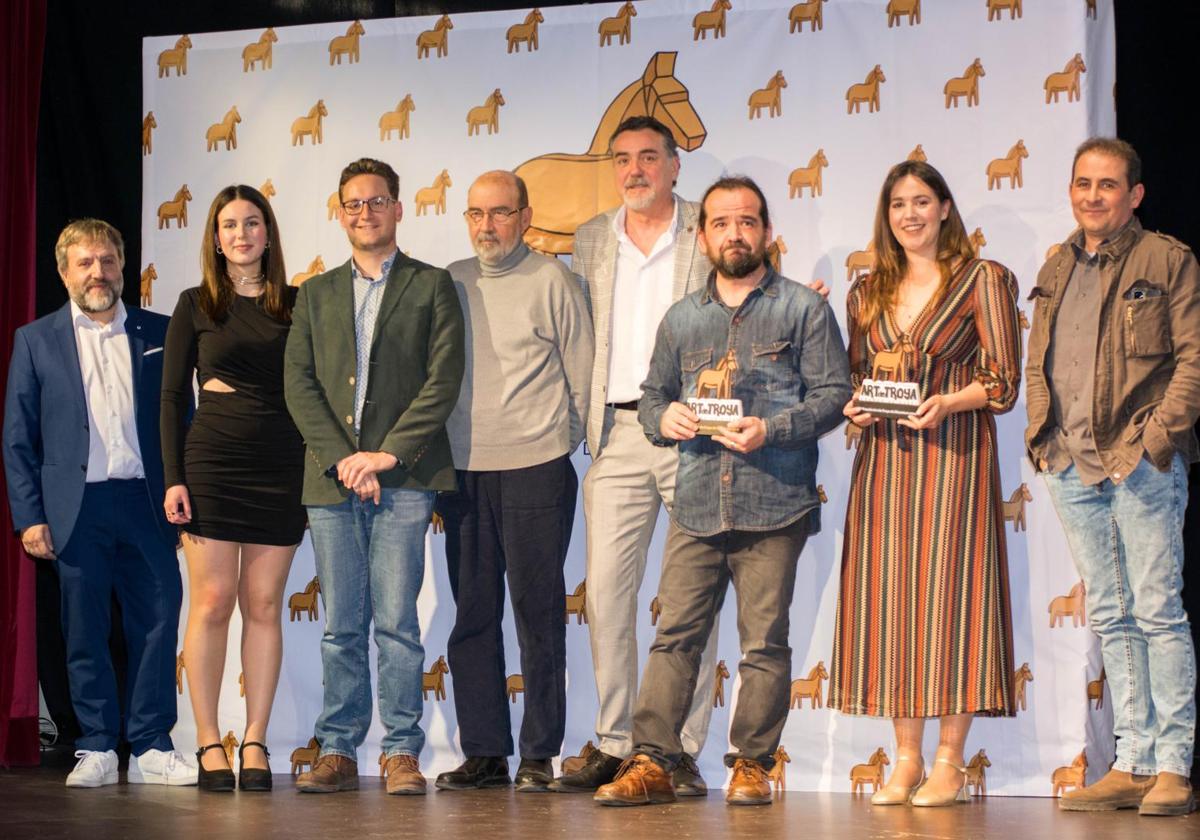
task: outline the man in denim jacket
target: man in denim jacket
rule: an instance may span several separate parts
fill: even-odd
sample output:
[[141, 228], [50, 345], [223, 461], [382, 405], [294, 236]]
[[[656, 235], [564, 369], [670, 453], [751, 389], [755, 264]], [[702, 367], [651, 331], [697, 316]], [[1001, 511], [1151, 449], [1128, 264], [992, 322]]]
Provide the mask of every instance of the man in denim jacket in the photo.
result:
[[[660, 324], [638, 417], [653, 444], [680, 447], [680, 461], [659, 593], [662, 612], [634, 715], [634, 753], [614, 782], [598, 789], [595, 800], [607, 804], [643, 804], [675, 801], [670, 773], [683, 751], [679, 736], [695, 686], [701, 653], [731, 580], [737, 597], [742, 651], [741, 688], [730, 735], [732, 750], [725, 759], [734, 772], [726, 794], [729, 804], [770, 804], [767, 776], [787, 713], [791, 655], [788, 643], [789, 615], [798, 558], [808, 535], [819, 530], [819, 501], [816, 490], [817, 438], [839, 425], [842, 407], [851, 395], [847, 355], [832, 310], [819, 294], [776, 274], [763, 259], [772, 234], [766, 202], [759, 187], [748, 178], [725, 177], [706, 190], [699, 219], [698, 241], [715, 267], [705, 287], [674, 304]], [[742, 401], [744, 415], [712, 438], [698, 434], [698, 418], [683, 402], [696, 395], [699, 376], [718, 367], [727, 373], [731, 397]]]

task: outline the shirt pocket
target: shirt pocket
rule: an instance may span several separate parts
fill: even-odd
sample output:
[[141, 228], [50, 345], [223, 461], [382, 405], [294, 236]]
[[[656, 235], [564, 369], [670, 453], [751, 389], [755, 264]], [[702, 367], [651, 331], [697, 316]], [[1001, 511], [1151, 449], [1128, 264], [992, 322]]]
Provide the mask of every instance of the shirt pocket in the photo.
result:
[[1133, 299], [1122, 299], [1124, 310], [1124, 334], [1127, 353], [1133, 357], [1150, 357], [1172, 353], [1170, 334], [1169, 299], [1165, 294]]
[[793, 346], [791, 341], [784, 339], [763, 343], [752, 343], [752, 373], [755, 387], [768, 391], [774, 391], [788, 388], [795, 384], [797, 375], [792, 364], [793, 354]]
[[699, 374], [710, 366], [714, 350], [709, 349], [691, 351], [682, 354], [680, 360], [681, 375], [683, 387], [682, 391], [685, 396], [694, 396], [696, 392]]

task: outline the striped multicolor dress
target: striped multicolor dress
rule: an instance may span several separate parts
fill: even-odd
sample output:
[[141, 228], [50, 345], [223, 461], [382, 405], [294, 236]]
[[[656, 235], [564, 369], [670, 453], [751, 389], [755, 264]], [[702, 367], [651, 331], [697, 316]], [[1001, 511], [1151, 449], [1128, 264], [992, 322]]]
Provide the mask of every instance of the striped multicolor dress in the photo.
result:
[[[973, 260], [960, 267], [942, 298], [931, 303], [910, 328], [909, 339], [917, 352], [909, 354], [907, 380], [919, 382], [922, 396], [953, 392], [979, 380], [988, 392], [986, 408], [949, 415], [934, 429], [915, 431], [885, 419], [863, 430], [853, 468], [846, 520], [840, 590], [831, 673], [830, 706], [847, 713], [895, 717], [929, 717], [962, 713], [1013, 714], [1011, 616], [994, 414], [1009, 411], [1016, 399], [1020, 381], [1021, 347], [1016, 280], [1009, 270], [993, 261]], [[864, 334], [857, 319], [868, 277], [859, 281], [847, 295], [851, 371], [856, 385], [869, 374], [874, 353], [898, 346], [901, 335], [887, 313]]]

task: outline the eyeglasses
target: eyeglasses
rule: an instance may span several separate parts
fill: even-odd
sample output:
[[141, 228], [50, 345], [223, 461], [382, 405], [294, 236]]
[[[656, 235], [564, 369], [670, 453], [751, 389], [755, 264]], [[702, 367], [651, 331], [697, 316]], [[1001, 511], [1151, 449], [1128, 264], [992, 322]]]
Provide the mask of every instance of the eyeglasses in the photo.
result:
[[485, 211], [477, 208], [472, 208], [464, 211], [463, 215], [466, 220], [473, 224], [480, 224], [486, 215], [496, 225], [504, 225], [512, 221], [512, 217], [527, 208], [521, 207], [510, 209], [501, 207]]
[[364, 207], [369, 205], [372, 210], [377, 212], [381, 212], [397, 201], [387, 196], [376, 196], [368, 199], [352, 199], [341, 204], [344, 211], [351, 215], [357, 215], [363, 211]]

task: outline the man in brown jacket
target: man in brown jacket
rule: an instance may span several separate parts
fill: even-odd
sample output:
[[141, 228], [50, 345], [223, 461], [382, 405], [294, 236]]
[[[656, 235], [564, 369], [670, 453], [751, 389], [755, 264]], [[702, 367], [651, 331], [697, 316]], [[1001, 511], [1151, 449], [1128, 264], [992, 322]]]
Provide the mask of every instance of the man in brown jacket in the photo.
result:
[[1078, 228], [1048, 259], [1029, 298], [1035, 301], [1027, 364], [1027, 449], [1033, 464], [1043, 473], [1085, 586], [1089, 624], [1098, 635], [1113, 702], [1117, 755], [1113, 767], [1097, 784], [1066, 793], [1059, 804], [1066, 810], [1109, 810], [1137, 807], [1142, 815], [1184, 815], [1195, 808], [1189, 783], [1196, 712], [1194, 700], [1196, 664], [1187, 616], [1182, 605], [1182, 524], [1187, 501], [1187, 465], [1200, 459], [1194, 428], [1200, 409], [1200, 270], [1191, 249], [1169, 236], [1144, 231], [1133, 213], [1144, 196], [1139, 158], [1128, 142], [1094, 137], [1077, 148], [1069, 193]]

